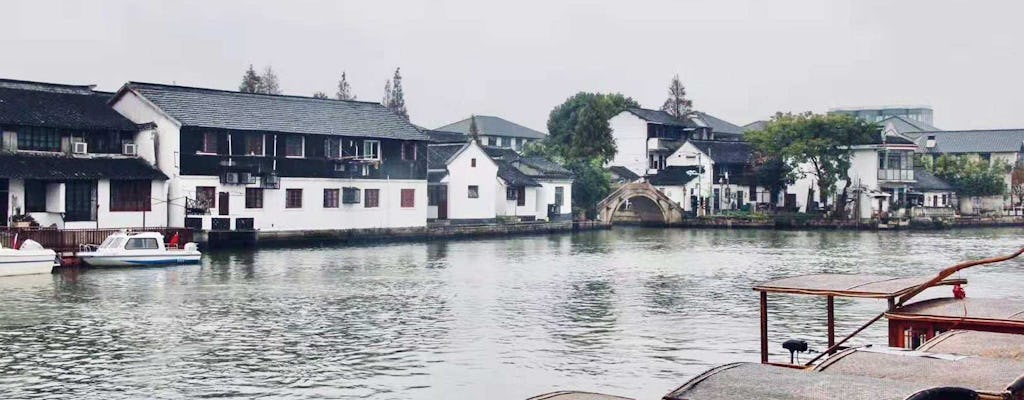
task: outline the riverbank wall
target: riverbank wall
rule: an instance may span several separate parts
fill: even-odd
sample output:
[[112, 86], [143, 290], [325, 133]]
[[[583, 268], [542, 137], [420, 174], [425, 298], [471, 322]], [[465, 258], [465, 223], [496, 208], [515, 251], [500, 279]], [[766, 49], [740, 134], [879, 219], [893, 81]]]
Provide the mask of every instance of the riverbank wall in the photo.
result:
[[426, 227], [356, 229], [346, 230], [306, 230], [284, 231], [205, 231], [196, 233], [196, 239], [203, 248], [272, 247], [282, 247], [339, 244], [359, 244], [389, 242], [446, 240], [547, 234], [595, 230], [610, 229], [612, 225], [598, 221], [558, 221], [554, 222], [533, 222], [478, 224], [432, 224]]
[[945, 219], [920, 219], [897, 221], [882, 223], [874, 221], [837, 220], [794, 217], [779, 217], [758, 219], [737, 217], [713, 217], [711, 218], [692, 218], [686, 219], [679, 223], [669, 224], [658, 222], [616, 222], [616, 225], [698, 229], [762, 229], [785, 230], [859, 230], [870, 231], [893, 230], [934, 230], [968, 228], [1013, 227], [1024, 227], [1024, 217], [996, 217]]

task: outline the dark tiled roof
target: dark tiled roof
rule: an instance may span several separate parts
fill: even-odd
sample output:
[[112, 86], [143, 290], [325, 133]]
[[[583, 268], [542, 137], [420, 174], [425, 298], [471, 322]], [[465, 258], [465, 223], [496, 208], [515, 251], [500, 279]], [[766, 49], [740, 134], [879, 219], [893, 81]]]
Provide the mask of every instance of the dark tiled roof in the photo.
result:
[[679, 186], [684, 185], [696, 178], [699, 174], [700, 167], [696, 166], [668, 166], [655, 175], [650, 177], [649, 181], [652, 185], [665, 186]]
[[608, 168], [609, 172], [618, 176], [628, 181], [634, 181], [640, 178], [640, 176], [629, 169], [623, 166], [610, 166]]
[[167, 176], [139, 158], [122, 158], [74, 157], [62, 155], [42, 155], [18, 153], [0, 155], [0, 178], [55, 180], [116, 179], [141, 179], [166, 180]]
[[433, 130], [426, 130], [425, 132], [433, 143], [464, 143], [469, 140], [469, 136], [456, 132]]
[[[974, 130], [952, 131], [926, 131], [913, 133], [917, 138], [917, 145], [924, 151], [935, 153], [963, 153], [1020, 152], [1024, 143], [1024, 129], [1005, 129], [1003, 130]], [[935, 147], [927, 149], [926, 144], [928, 136], [935, 136]]]
[[494, 160], [498, 166], [498, 176], [510, 186], [541, 186], [537, 181], [524, 173], [510, 161], [502, 159]]
[[754, 131], [763, 130], [767, 125], [768, 121], [764, 120], [758, 120], [743, 126], [742, 128], [744, 132], [750, 131]]
[[697, 140], [690, 140], [690, 142], [701, 151], [711, 157], [715, 163], [724, 164], [745, 164], [750, 160], [752, 152], [752, 147], [749, 142], [731, 141], [723, 141], [717, 140], [713, 141]]
[[539, 157], [525, 157], [520, 155], [513, 150], [505, 148], [491, 147], [489, 146], [484, 148], [488, 155], [496, 161], [504, 161], [508, 162], [522, 173], [533, 178], [570, 178], [573, 176], [572, 172], [558, 164], [549, 160]]
[[138, 131], [138, 127], [107, 104], [109, 94], [93, 92], [89, 86], [75, 86], [0, 79], [0, 125], [22, 125], [71, 129]]
[[431, 144], [427, 146], [428, 158], [428, 170], [446, 170], [448, 160], [462, 149], [469, 144], [463, 143], [450, 143], [448, 144]]
[[940, 178], [937, 177], [928, 171], [922, 168], [914, 168], [914, 175], [916, 182], [911, 186], [918, 191], [953, 191], [954, 189], [950, 184]]
[[740, 135], [744, 132], [743, 128], [734, 124], [716, 117], [700, 111], [693, 111], [693, 118], [699, 118], [703, 120], [705, 125], [710, 127], [717, 137], [719, 133], [723, 133], [736, 135]]
[[169, 115], [186, 126], [240, 130], [363, 137], [408, 140], [429, 140], [415, 126], [388, 110], [378, 103], [314, 98], [295, 96], [257, 94], [147, 83], [129, 82], [122, 90], [128, 89], [139, 93]]
[[[475, 118], [479, 135], [517, 137], [535, 139], [542, 139], [546, 137], [546, 134], [512, 122], [499, 117], [478, 115]], [[436, 130], [443, 131], [458, 132], [469, 136], [470, 130], [471, 117], [466, 119], [437, 128]]]
[[694, 123], [677, 118], [662, 110], [655, 110], [640, 108], [629, 108], [627, 111], [648, 122], [663, 125], [686, 127], [695, 127]]
[[428, 171], [427, 176], [429, 183], [440, 183], [443, 178], [447, 176], [447, 171]]
[[909, 133], [929, 131], [939, 131], [941, 130], [927, 123], [910, 119], [902, 116], [891, 116], [878, 122], [878, 124], [884, 127], [891, 124], [894, 129], [899, 133], [904, 134]]

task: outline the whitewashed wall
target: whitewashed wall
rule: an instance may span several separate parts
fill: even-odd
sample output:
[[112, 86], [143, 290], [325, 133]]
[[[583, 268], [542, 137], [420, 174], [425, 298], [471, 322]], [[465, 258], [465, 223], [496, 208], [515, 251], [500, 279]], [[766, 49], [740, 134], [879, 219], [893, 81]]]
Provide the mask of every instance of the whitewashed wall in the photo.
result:
[[536, 208], [538, 187], [529, 186], [525, 188], [525, 197], [523, 206], [518, 206], [517, 200], [507, 200], [507, 190], [508, 186], [503, 181], [499, 179], [495, 194], [496, 206], [496, 215], [500, 216], [523, 217], [536, 217], [538, 212]]
[[[211, 215], [203, 216], [203, 229], [210, 229], [210, 217], [254, 218], [254, 229], [270, 231], [309, 230], [328, 230], [374, 228], [419, 227], [426, 225], [427, 213], [426, 181], [416, 180], [371, 180], [312, 178], [281, 178], [280, 189], [264, 189], [263, 208], [245, 209], [245, 185], [221, 185], [217, 176], [186, 176], [181, 178], [184, 194], [192, 198], [196, 197], [196, 187], [207, 186], [216, 187], [218, 205], [211, 210]], [[342, 187], [355, 187], [361, 189], [359, 204], [340, 204], [341, 191]], [[286, 189], [303, 189], [302, 208], [285, 208]], [[335, 208], [323, 208], [324, 189], [339, 189], [339, 207]], [[368, 208], [364, 205], [365, 189], [380, 189], [379, 207]], [[415, 207], [401, 208], [401, 189], [415, 189]], [[220, 192], [229, 192], [229, 216], [218, 215]]]
[[564, 194], [563, 203], [558, 214], [572, 214], [572, 179], [536, 179], [542, 186], [537, 189], [536, 214], [538, 219], [550, 220], [550, 216], [548, 214], [547, 205], [555, 203], [555, 187], [564, 187]]
[[647, 144], [647, 123], [628, 111], [624, 111], [609, 120], [609, 122], [616, 147], [616, 155], [607, 166], [623, 166], [641, 176], [646, 175], [648, 165]]
[[[496, 217], [496, 195], [498, 183], [497, 174], [498, 167], [476, 142], [471, 142], [447, 164], [448, 176], [442, 181], [448, 185], [448, 219], [492, 219]], [[470, 185], [478, 186], [478, 198], [469, 198], [468, 194]], [[471, 166], [474, 158], [476, 162], [475, 167]]]

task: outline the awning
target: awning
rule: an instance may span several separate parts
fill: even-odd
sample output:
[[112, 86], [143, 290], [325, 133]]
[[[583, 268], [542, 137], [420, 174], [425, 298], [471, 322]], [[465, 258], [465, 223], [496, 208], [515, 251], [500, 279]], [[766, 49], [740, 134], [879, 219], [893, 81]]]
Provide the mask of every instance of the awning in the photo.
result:
[[[907, 293], [930, 280], [932, 276], [902, 277], [879, 275], [830, 274], [815, 274], [784, 278], [766, 282], [753, 287], [755, 291], [770, 293], [782, 293], [824, 296], [869, 298], [894, 298]], [[966, 279], [950, 279], [939, 283], [939, 285], [966, 284]]]

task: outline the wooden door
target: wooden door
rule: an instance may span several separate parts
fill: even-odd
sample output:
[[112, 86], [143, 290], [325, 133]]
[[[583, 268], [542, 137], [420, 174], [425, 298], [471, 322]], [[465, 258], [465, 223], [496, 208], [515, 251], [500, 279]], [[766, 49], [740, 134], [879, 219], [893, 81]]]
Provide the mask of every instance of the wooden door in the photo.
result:
[[229, 215], [229, 192], [220, 192], [218, 196], [218, 205], [219, 215]]
[[448, 212], [447, 189], [447, 185], [441, 185], [437, 187], [437, 201], [438, 213], [437, 220], [444, 220], [448, 219]]

